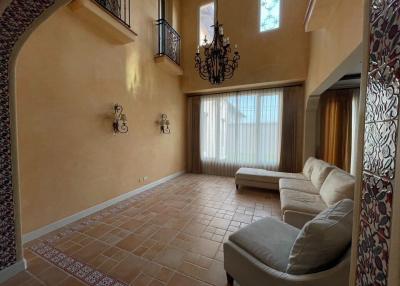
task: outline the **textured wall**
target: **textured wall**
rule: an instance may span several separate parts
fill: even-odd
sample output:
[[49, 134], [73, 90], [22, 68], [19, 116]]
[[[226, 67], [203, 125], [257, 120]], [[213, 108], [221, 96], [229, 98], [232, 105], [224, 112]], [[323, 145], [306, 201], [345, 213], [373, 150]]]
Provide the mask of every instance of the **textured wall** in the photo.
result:
[[[360, 66], [361, 52], [354, 56], [353, 53], [360, 47], [363, 37], [363, 0], [337, 0], [339, 1], [332, 17], [326, 20], [324, 28], [311, 32], [310, 41], [310, 51], [309, 64], [306, 85], [306, 96], [319, 95], [347, 73], [356, 73], [361, 72], [356, 68]], [[351, 65], [355, 64], [355, 67], [349, 66], [348, 60]], [[353, 57], [360, 60], [354, 62]]]
[[[185, 169], [185, 97], [181, 91], [179, 77], [164, 72], [154, 61], [154, 44], [156, 40], [154, 29], [154, 21], [158, 15], [158, 1], [138, 0], [132, 2], [133, 28], [139, 35], [133, 43], [119, 45], [112, 43], [98, 27], [93, 27], [78, 17], [68, 6], [60, 9], [34, 31], [23, 47], [17, 59], [16, 74], [17, 121], [19, 148], [22, 233], [26, 233], [167, 176]], [[129, 134], [113, 136], [112, 128], [112, 110], [115, 103], [121, 103], [128, 118]], [[157, 123], [162, 113], [166, 113], [171, 121], [172, 134], [161, 135]], [[140, 177], [149, 177], [145, 182], [139, 182]]]
[[396, 146], [398, 138], [399, 110], [400, 48], [399, 36], [400, 32], [400, 20], [399, 1], [389, 0], [373, 0], [371, 7], [370, 30], [370, 49], [368, 83], [366, 102], [363, 166], [360, 223], [360, 232], [358, 244], [357, 275], [356, 285], [360, 286], [373, 285], [387, 285], [388, 272], [393, 270], [388, 269], [389, 261], [391, 233], [392, 209], [393, 196], [397, 195], [394, 189], [395, 179], [395, 162], [397, 154]]

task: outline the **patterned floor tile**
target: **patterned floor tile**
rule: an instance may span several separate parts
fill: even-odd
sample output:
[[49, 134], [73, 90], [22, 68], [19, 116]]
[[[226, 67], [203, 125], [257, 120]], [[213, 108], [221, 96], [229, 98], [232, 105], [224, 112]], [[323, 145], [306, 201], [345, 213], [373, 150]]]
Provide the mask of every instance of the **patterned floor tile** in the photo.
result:
[[175, 285], [200, 286], [226, 286], [226, 278], [223, 266], [223, 242], [228, 239], [229, 235], [252, 222], [267, 216], [280, 217], [279, 206], [279, 196], [276, 192], [260, 191], [246, 189], [236, 192], [233, 178], [186, 174], [71, 224], [25, 245], [24, 255], [28, 262], [28, 270], [2, 285], [49, 285], [76, 286], [87, 285], [110, 286], [126, 285], [145, 286]]

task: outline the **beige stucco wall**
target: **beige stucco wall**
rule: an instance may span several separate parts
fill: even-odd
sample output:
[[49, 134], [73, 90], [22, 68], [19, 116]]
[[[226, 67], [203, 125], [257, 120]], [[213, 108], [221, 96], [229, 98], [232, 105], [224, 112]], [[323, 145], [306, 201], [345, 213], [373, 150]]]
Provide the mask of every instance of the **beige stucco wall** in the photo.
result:
[[[19, 145], [22, 232], [26, 233], [154, 181], [185, 169], [185, 98], [180, 87], [180, 79], [161, 70], [153, 61], [155, 39], [153, 22], [157, 16], [157, 0], [132, 0], [133, 13], [133, 28], [139, 35], [134, 43], [123, 45], [115, 45], [79, 18], [67, 7], [61, 9], [37, 29], [27, 41], [17, 59], [16, 76], [17, 121]], [[112, 110], [115, 103], [123, 104], [129, 123], [129, 134], [114, 136], [111, 128], [113, 117]], [[161, 135], [156, 122], [162, 112], [167, 113], [172, 125], [172, 135]], [[148, 176], [148, 180], [139, 183], [139, 177]]]
[[336, 9], [322, 29], [311, 32], [310, 47], [310, 58], [309, 67], [306, 85], [306, 95], [318, 95], [324, 91], [344, 75], [354, 70], [360, 72], [356, 66], [361, 66], [359, 61], [362, 59], [362, 51], [361, 47], [363, 35], [363, 0], [338, 0], [339, 2], [335, 7]]
[[[238, 44], [241, 57], [239, 68], [232, 79], [225, 82], [221, 87], [275, 82], [305, 80], [307, 74], [308, 58], [309, 34], [304, 32], [304, 18], [307, 5], [307, 0], [282, 0], [281, 9], [281, 29], [262, 33], [259, 32], [259, 0], [248, 1], [238, 0], [220, 0], [220, 21], [224, 26], [225, 34], [229, 36], [232, 44]], [[198, 42], [199, 6], [212, 1], [202, 0], [192, 0], [190, 1], [181, 1], [183, 17], [182, 21], [183, 55], [183, 67], [184, 71], [183, 82], [183, 88], [185, 92], [190, 92], [208, 89], [212, 86], [206, 81], [202, 80], [194, 68], [194, 58]]]

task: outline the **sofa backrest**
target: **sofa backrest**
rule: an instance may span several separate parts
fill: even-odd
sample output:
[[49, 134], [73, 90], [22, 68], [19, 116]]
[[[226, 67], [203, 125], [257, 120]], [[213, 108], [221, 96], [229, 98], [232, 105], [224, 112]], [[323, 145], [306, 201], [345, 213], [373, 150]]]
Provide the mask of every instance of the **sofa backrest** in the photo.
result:
[[313, 168], [313, 164], [317, 159], [313, 157], [309, 157], [305, 163], [304, 167], [303, 168], [303, 172], [304, 176], [305, 176], [309, 179], [311, 179], [311, 176]]
[[355, 178], [351, 175], [342, 170], [335, 168], [330, 172], [322, 186], [320, 190], [320, 194], [324, 202], [329, 206], [330, 206], [344, 199], [354, 199]]
[[324, 161], [322, 160], [316, 159], [312, 162], [312, 166], [311, 181], [315, 187], [316, 187], [319, 191], [322, 186], [325, 180], [328, 176], [329, 174], [335, 167]]

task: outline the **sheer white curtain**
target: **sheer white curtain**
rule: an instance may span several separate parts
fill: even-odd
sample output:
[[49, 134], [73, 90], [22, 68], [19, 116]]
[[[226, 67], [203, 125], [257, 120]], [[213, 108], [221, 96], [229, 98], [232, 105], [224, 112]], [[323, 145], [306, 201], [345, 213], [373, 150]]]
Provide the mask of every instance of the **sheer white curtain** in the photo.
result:
[[201, 97], [200, 126], [200, 153], [203, 173], [219, 175], [233, 176], [239, 167], [254, 167], [272, 170], [277, 170], [280, 162], [282, 115], [283, 89], [270, 89], [266, 90], [243, 91]]

